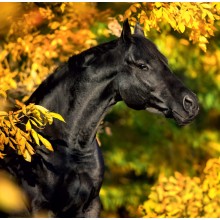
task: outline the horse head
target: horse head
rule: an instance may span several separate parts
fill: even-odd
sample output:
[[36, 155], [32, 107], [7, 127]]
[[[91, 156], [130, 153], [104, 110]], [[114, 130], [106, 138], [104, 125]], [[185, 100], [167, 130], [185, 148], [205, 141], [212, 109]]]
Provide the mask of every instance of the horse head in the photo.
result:
[[199, 107], [197, 98], [195, 94], [187, 88], [184, 85], [171, 71], [168, 65], [168, 61], [164, 55], [160, 53], [156, 46], [149, 40], [145, 38], [143, 31], [137, 23], [134, 29], [134, 34], [131, 34], [130, 26], [127, 20], [123, 23], [123, 30], [119, 42], [123, 45], [124, 51], [123, 61], [117, 83], [120, 98], [131, 108], [139, 110], [147, 110], [151, 112], [163, 114], [166, 118], [174, 118], [179, 125], [184, 125], [192, 121], [199, 112]]

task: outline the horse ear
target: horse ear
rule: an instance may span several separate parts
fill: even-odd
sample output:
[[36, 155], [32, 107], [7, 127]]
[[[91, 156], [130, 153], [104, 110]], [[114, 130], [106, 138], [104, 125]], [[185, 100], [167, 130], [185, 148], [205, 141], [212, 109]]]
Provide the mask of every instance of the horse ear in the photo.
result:
[[144, 36], [144, 34], [143, 30], [140, 25], [139, 23], [136, 23], [134, 30], [134, 34], [142, 36]]
[[123, 24], [123, 29], [121, 35], [121, 39], [124, 41], [130, 41], [131, 37], [131, 31], [130, 26], [128, 20], [129, 19], [126, 19]]

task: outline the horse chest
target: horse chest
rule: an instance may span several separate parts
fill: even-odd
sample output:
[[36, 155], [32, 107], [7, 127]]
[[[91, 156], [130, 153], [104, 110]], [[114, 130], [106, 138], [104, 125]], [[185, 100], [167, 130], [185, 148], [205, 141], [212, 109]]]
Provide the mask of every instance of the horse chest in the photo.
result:
[[[33, 162], [32, 172], [33, 172], [29, 179], [22, 178], [22, 185], [31, 200], [31, 207], [33, 214], [41, 210], [49, 210], [53, 212], [55, 216], [59, 216], [59, 213], [64, 213], [68, 212], [72, 209], [77, 212], [82, 212], [93, 199], [98, 196], [103, 177], [103, 169], [100, 165], [100, 161], [97, 159], [97, 155], [92, 156], [83, 159], [83, 158], [71, 155], [66, 155], [55, 151], [55, 153], [47, 158], [41, 159], [41, 162], [38, 161], [35, 167]], [[33, 184], [32, 182], [37, 183], [38, 184]], [[73, 213], [72, 216], [77, 215]]]

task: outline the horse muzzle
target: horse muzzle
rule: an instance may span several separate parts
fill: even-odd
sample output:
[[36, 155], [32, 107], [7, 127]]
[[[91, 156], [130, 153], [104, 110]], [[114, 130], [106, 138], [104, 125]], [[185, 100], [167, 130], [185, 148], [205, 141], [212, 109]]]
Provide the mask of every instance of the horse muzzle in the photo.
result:
[[188, 94], [184, 96], [182, 104], [182, 109], [180, 110], [178, 110], [174, 108], [172, 111], [172, 115], [175, 120], [176, 121], [178, 125], [182, 126], [187, 124], [193, 121], [194, 118], [198, 115], [199, 111], [199, 107], [198, 100], [195, 94], [193, 92], [192, 94]]

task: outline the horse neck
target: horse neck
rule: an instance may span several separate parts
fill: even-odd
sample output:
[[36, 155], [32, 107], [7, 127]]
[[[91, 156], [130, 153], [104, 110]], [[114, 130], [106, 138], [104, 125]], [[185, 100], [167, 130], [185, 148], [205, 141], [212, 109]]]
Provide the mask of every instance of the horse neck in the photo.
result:
[[95, 140], [95, 136], [99, 125], [101, 121], [104, 117], [110, 107], [116, 103], [115, 92], [111, 89], [114, 87], [112, 82], [110, 79], [100, 82], [88, 82], [88, 81], [80, 83], [77, 89], [77, 97], [73, 100], [71, 102], [69, 109], [67, 113], [67, 121], [70, 122], [67, 126], [68, 131], [68, 143], [76, 149], [83, 149], [91, 145], [91, 143]]
[[95, 139], [95, 137], [99, 124], [111, 106], [115, 104], [118, 100], [114, 79], [117, 74], [116, 65], [114, 59], [106, 61], [105, 56], [109, 57], [108, 51], [107, 53], [103, 54], [100, 59], [104, 59], [101, 62], [102, 65], [98, 64], [92, 65], [81, 71], [76, 69], [79, 68], [69, 65], [68, 74], [62, 74], [65, 76], [61, 81], [58, 76], [60, 82], [54, 87], [52, 91], [36, 104], [40, 104], [52, 111], [59, 113], [64, 117], [66, 123], [62, 123], [56, 120], [53, 125], [45, 128], [44, 134], [51, 137], [53, 139], [59, 139], [66, 142], [67, 146], [74, 150], [87, 151]]

